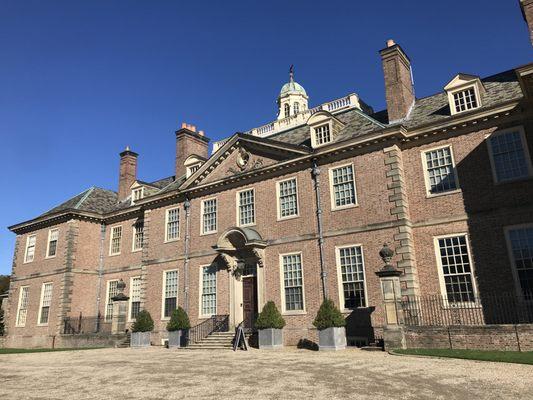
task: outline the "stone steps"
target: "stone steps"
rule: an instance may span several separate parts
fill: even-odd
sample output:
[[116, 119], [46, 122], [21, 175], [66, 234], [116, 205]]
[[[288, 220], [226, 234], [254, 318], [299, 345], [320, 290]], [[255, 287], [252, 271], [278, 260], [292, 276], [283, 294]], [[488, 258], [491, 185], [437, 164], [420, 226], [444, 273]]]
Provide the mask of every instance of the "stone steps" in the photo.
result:
[[[210, 350], [221, 349], [228, 350], [233, 348], [233, 344], [234, 332], [214, 332], [199, 342], [194, 343], [190, 343], [186, 348], [191, 350], [200, 349]], [[247, 335], [247, 340], [249, 339], [249, 335]]]

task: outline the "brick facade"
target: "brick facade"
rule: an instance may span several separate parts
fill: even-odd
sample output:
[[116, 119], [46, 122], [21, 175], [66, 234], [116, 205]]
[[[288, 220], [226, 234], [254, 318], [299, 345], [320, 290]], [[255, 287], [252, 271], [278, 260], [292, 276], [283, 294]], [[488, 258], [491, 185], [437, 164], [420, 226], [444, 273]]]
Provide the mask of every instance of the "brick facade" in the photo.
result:
[[[463, 115], [458, 115], [439, 122], [414, 125], [381, 125], [376, 135], [357, 135], [323, 148], [311, 150], [278, 140], [257, 139], [243, 134], [233, 136], [189, 179], [179, 181], [185, 172], [182, 164], [189, 155], [202, 153], [208, 140], [186, 129], [178, 130], [177, 180], [158, 192], [152, 192], [136, 204], [128, 204], [100, 213], [71, 211], [47, 215], [11, 228], [17, 235], [13, 264], [13, 275], [7, 306], [7, 347], [48, 346], [61, 335], [64, 317], [105, 315], [107, 285], [110, 280], [121, 279], [127, 284], [125, 294], [129, 296], [131, 277], [141, 277], [141, 307], [151, 313], [155, 323], [152, 342], [159, 345], [166, 336], [166, 320], [163, 315], [163, 273], [169, 270], [178, 270], [178, 305], [187, 309], [193, 326], [201, 321], [201, 266], [216, 265], [216, 314], [231, 314], [236, 300], [234, 276], [218, 245], [227, 233], [238, 226], [238, 191], [254, 188], [255, 223], [248, 227], [261, 238], [261, 279], [258, 283], [263, 302], [273, 300], [282, 311], [284, 294], [280, 254], [301, 253], [303, 276], [304, 311], [283, 313], [287, 323], [284, 333], [286, 345], [295, 345], [304, 340], [317, 341], [317, 332], [311, 324], [323, 299], [321, 269], [326, 273], [325, 282], [328, 294], [340, 308], [344, 308], [337, 253], [339, 246], [361, 245], [364, 264], [364, 286], [366, 306], [346, 311], [349, 338], [370, 341], [381, 335], [384, 319], [379, 278], [375, 274], [383, 265], [378, 253], [384, 243], [389, 243], [396, 253], [394, 261], [403, 274], [401, 278], [401, 296], [441, 293], [437, 258], [434, 243], [435, 236], [463, 233], [468, 237], [477, 288], [480, 293], [516, 292], [517, 287], [504, 235], [505, 227], [533, 222], [533, 179], [495, 184], [486, 138], [495, 131], [514, 126], [523, 126], [529, 154], [533, 154], [533, 115], [531, 105], [523, 96]], [[439, 195], [428, 195], [423, 155], [426, 150], [451, 145], [458, 178], [458, 189]], [[358, 202], [353, 206], [335, 210], [332, 199], [332, 168], [352, 165]], [[289, 219], [278, 219], [277, 182], [294, 177], [297, 182], [298, 215]], [[217, 232], [206, 234], [201, 232], [202, 200], [217, 198]], [[41, 289], [43, 282], [53, 282], [53, 291], [49, 323], [45, 326], [37, 326]], [[169, 242], [165, 236], [166, 210], [179, 208], [179, 237]], [[16, 321], [21, 286], [30, 286], [26, 326], [17, 328]], [[54, 258], [46, 258], [48, 231], [59, 227], [58, 253]], [[321, 172], [318, 192], [322, 223], [322, 233], [317, 222], [317, 203], [311, 170], [316, 161]], [[123, 227], [120, 254], [110, 255], [112, 229], [115, 225]], [[133, 251], [134, 224], [144, 220], [144, 244], [142, 250]], [[35, 259], [24, 264], [27, 237], [34, 234], [36, 238]], [[403, 87], [395, 92], [404, 99], [395, 112], [406, 116], [408, 95]], [[408, 340], [426, 341], [422, 333], [411, 332]], [[400, 83], [405, 86], [407, 78], [403, 70]], [[524, 330], [524, 343], [531, 342]], [[521, 84], [529, 85], [522, 73]], [[320, 241], [323, 249], [323, 262], [320, 256]], [[190, 204], [188, 219], [185, 205]]]

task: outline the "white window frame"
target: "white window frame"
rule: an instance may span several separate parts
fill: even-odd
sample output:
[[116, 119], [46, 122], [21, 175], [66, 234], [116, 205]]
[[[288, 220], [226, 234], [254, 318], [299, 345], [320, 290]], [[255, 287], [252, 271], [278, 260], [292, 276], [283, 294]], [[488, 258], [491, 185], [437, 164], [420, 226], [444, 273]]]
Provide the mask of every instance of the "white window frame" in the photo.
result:
[[170, 316], [165, 318], [165, 302], [167, 274], [169, 272], [176, 272], [176, 280], [177, 284], [176, 289], [176, 308], [179, 304], [179, 284], [180, 280], [179, 275], [179, 271], [177, 268], [175, 268], [162, 271], [162, 276], [161, 307], [161, 320], [166, 321], [170, 320]]
[[[294, 176], [277, 181], [276, 182], [276, 195], [277, 205], [276, 203], [277, 211], [277, 219], [278, 221], [291, 219], [300, 217], [300, 203], [298, 185], [298, 181], [297, 176]], [[282, 183], [293, 180], [294, 180], [296, 184], [296, 214], [291, 215], [282, 217], [281, 214], [281, 208], [280, 196], [281, 198], [280, 186]]]
[[[352, 162], [342, 164], [333, 166], [328, 169], [329, 183], [330, 194], [331, 208], [332, 211], [342, 210], [360, 206], [359, 205], [358, 200], [358, 194], [356, 180], [355, 168], [353, 162]], [[334, 184], [333, 171], [347, 166], [351, 166], [352, 170], [352, 180], [354, 187], [354, 197], [355, 201], [353, 204], [349, 204], [340, 206], [336, 206], [334, 188]]]
[[136, 276], [130, 277], [130, 283], [129, 288], [130, 288], [129, 292], [128, 309], [128, 319], [127, 317], [128, 322], [132, 322], [136, 320], [136, 318], [131, 318], [133, 299], [133, 282], [136, 278], [141, 280], [140, 293], [141, 296], [142, 292], [142, 278], [139, 274], [139, 276]]
[[[180, 220], [181, 217], [180, 212], [181, 211], [179, 206], [175, 206], [177, 207], [172, 207], [165, 210], [165, 237], [164, 241], [165, 243], [172, 242], [180, 240], [181, 233]], [[177, 210], [178, 219], [177, 220], [177, 237], [175, 238], [169, 239], [168, 236], [169, 212], [175, 210]]]
[[[425, 149], [420, 151], [425, 184], [426, 198], [429, 198], [447, 195], [461, 192], [461, 188], [457, 171], [453, 148], [452, 144], [449, 144], [435, 147], [429, 149]], [[427, 166], [426, 153], [436, 151], [445, 148], [449, 148], [452, 162], [452, 167], [454, 175], [455, 182], [457, 187], [454, 189], [446, 191], [436, 193], [432, 193], [431, 190], [428, 167]]]
[[[138, 252], [143, 250], [144, 244], [144, 220], [140, 220], [135, 222], [132, 226], [132, 247], [131, 251], [134, 252]], [[136, 237], [138, 226], [136, 225], [141, 224], [142, 224], [143, 228], [142, 234], [143, 236], [143, 240], [141, 244], [141, 247], [137, 248], [135, 247], [136, 243]]]
[[[533, 168], [529, 151], [527, 140], [525, 133], [524, 127], [520, 125], [509, 128], [494, 131], [486, 137], [487, 148], [489, 153], [489, 156], [494, 184], [501, 184], [518, 181], [522, 180], [529, 179], [533, 176]], [[491, 138], [513, 132], [517, 131], [519, 133], [521, 140], [528, 171], [528, 175], [523, 177], [514, 178], [502, 180], [498, 180], [495, 162], [494, 159], [491, 141]]]
[[198, 310], [199, 319], [203, 319], [212, 317], [212, 316], [217, 314], [218, 310], [218, 274], [216, 270], [215, 272], [215, 314], [204, 314], [203, 311], [203, 272], [204, 268], [209, 268], [214, 266], [214, 264], [205, 264], [200, 266], [199, 271], [199, 312]]
[[[39, 306], [37, 322], [38, 327], [39, 326], [47, 326], [50, 318], [50, 314], [51, 304], [53, 296], [53, 282], [44, 282], [41, 286], [41, 290]], [[50, 302], [48, 313], [48, 319], [46, 323], [41, 323], [42, 311], [44, 301], [45, 287], [47, 285], [51, 285], [52, 289], [51, 288]]]
[[[310, 126], [311, 130], [311, 138], [312, 148], [316, 148], [325, 146], [330, 144], [334, 142], [333, 124], [331, 119], [329, 120], [322, 120], [321, 122], [317, 122], [317, 123]], [[328, 125], [330, 140], [330, 141], [318, 144], [316, 134], [316, 129], [318, 129], [324, 126]]]
[[[131, 204], [135, 204], [135, 202], [141, 200], [144, 196], [144, 187], [142, 186], [140, 187], [136, 187], [132, 189], [131, 196]], [[138, 199], [135, 199], [135, 194], [140, 191], [140, 195]]]
[[[444, 304], [448, 307], [454, 307], [454, 305], [470, 305], [477, 304], [479, 296], [477, 286], [475, 268], [471, 250], [470, 242], [468, 233], [463, 232], [449, 234], [436, 236], [433, 237], [434, 245], [434, 250], [438, 271], [439, 285]], [[473, 296], [475, 300], [472, 302], [449, 302], [445, 283], [443, 267], [440, 254], [439, 239], [444, 239], [459, 236], [465, 236], [465, 240], [467, 248], [471, 270]]]
[[[236, 192], [236, 223], [238, 227], [244, 227], [255, 226], [257, 221], [256, 220], [256, 214], [257, 216], [256, 209], [257, 202], [256, 199], [256, 193], [255, 188], [251, 188], [243, 189]], [[253, 222], [251, 223], [245, 224], [241, 224], [240, 217], [240, 193], [247, 192], [250, 191], [253, 193]], [[217, 205], [217, 218], [218, 216], [218, 203]], [[217, 220], [217, 224], [218, 226], [218, 222]]]
[[[29, 285], [19, 286], [19, 292], [17, 310], [15, 325], [17, 327], [25, 327], [27, 322], [28, 314], [29, 303], [30, 287]], [[25, 290], [26, 294], [26, 308], [24, 308], [26, 314], [24, 319], [24, 323], [20, 323], [20, 314], [21, 310], [23, 293]]]
[[[448, 99], [451, 115], [461, 114], [475, 110], [481, 108], [482, 106], [481, 94], [477, 83], [473, 83], [465, 85], [447, 91], [448, 95]], [[477, 105], [477, 107], [466, 110], [460, 111], [456, 109], [454, 95], [459, 92], [462, 92], [474, 88], [474, 93]]]
[[351, 313], [354, 309], [348, 309], [344, 307], [345, 303], [343, 284], [342, 275], [342, 271], [340, 257], [340, 250], [348, 248], [359, 247], [361, 251], [362, 262], [363, 278], [364, 297], [365, 303], [365, 307], [358, 307], [355, 309], [364, 309], [369, 308], [366, 272], [366, 266], [365, 262], [363, 245], [359, 243], [360, 244], [349, 244], [345, 245], [335, 246], [335, 253], [337, 269], [338, 287], [339, 294], [340, 308], [343, 313]]
[[109, 322], [113, 319], [112, 318], [108, 320], [108, 307], [110, 303], [109, 300], [110, 300], [109, 295], [110, 290], [111, 282], [119, 282], [119, 279], [111, 279], [106, 282], [106, 296], [105, 300], [104, 317], [104, 322]]
[[[48, 233], [47, 246], [46, 250], [46, 254], [45, 258], [49, 259], [50, 258], [55, 258], [57, 254], [58, 249], [59, 237], [59, 228], [52, 228], [54, 229], [49, 229]], [[54, 256], [49, 254], [50, 248], [51, 239], [52, 235], [52, 232], [57, 232], [56, 247]]]
[[[37, 235], [35, 234], [31, 234], [33, 235], [28, 235], [26, 239], [26, 243], [24, 256], [24, 260], [23, 262], [24, 264], [32, 262], [35, 260], [36, 247], [37, 241]], [[30, 247], [30, 238], [35, 238], [35, 241], [33, 245], [33, 255], [31, 260], [28, 260], [28, 251]]]
[[516, 267], [516, 263], [513, 255], [512, 246], [510, 238], [510, 231], [515, 230], [533, 228], [533, 223], [526, 223], [522, 224], [506, 226], [503, 228], [505, 237], [508, 256], [511, 264], [511, 268], [515, 285], [515, 290], [518, 297], [523, 299], [528, 302], [533, 302], [533, 300], [527, 300], [524, 295]]
[[[109, 256], [113, 256], [120, 255], [121, 253], [122, 246], [122, 242], [124, 235], [123, 225], [116, 225], [111, 227], [110, 232], [109, 254]], [[119, 228], [120, 227], [121, 229], [121, 233], [119, 245], [119, 250], [116, 254], [112, 252], [113, 246], [113, 234], [115, 230]]]
[[[279, 254], [279, 263], [280, 283], [280, 287], [282, 310], [282, 315], [302, 315], [307, 314], [306, 302], [305, 287], [304, 267], [303, 252], [301, 251], [297, 251], [295, 252], [291, 252]], [[284, 272], [283, 257], [292, 255], [299, 255], [301, 264], [302, 276], [302, 300], [303, 310], [287, 310], [286, 307], [285, 291]]]
[[[213, 234], [217, 233], [218, 229], [218, 218], [219, 212], [218, 201], [217, 197], [210, 197], [212, 198], [208, 198], [201, 201], [200, 226], [200, 234], [201, 236]], [[204, 208], [205, 202], [209, 201], [211, 200], [215, 200], [216, 204], [215, 222], [216, 228], [215, 230], [211, 231], [205, 232], [204, 228]]]
[[201, 166], [204, 164], [200, 161], [197, 162], [188, 166], [186, 166], [186, 179], [188, 178], [201, 168]]

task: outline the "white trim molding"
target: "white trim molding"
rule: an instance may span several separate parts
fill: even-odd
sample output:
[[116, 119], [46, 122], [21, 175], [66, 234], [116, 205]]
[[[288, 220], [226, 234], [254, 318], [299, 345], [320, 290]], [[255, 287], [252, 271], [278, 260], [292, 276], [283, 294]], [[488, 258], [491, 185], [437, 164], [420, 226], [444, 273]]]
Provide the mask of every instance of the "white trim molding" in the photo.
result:
[[[276, 209], [277, 221], [287, 220], [300, 217], [300, 202], [298, 190], [298, 179], [296, 175], [280, 180], [276, 181]], [[286, 216], [281, 216], [281, 184], [290, 181], [294, 181], [295, 183], [296, 213]]]
[[[425, 185], [426, 198], [436, 197], [461, 192], [461, 190], [458, 176], [452, 144], [447, 144], [445, 145], [439, 146], [426, 149], [420, 151]], [[455, 188], [432, 193], [428, 167], [426, 155], [430, 153], [445, 149], [449, 149], [450, 156], [451, 160], [451, 165], [453, 173]]]
[[[295, 252], [291, 252], [279, 254], [279, 261], [280, 281], [282, 312], [283, 315], [299, 315], [306, 314], [305, 287], [304, 270], [303, 255], [302, 251], [297, 251]], [[296, 255], [299, 256], [300, 265], [301, 271], [301, 284], [302, 306], [302, 310], [287, 310], [286, 305], [286, 301], [284, 272], [284, 268], [283, 257], [294, 256]]]
[[[330, 199], [331, 210], [333, 211], [342, 210], [355, 207], [358, 207], [358, 200], [356, 179], [355, 172], [355, 168], [353, 162], [349, 162], [341, 164], [332, 166], [328, 168]], [[336, 203], [334, 187], [334, 179], [333, 175], [335, 170], [344, 168], [349, 166], [351, 168], [353, 189], [354, 195], [354, 202], [348, 204], [337, 206]]]
[[[338, 292], [340, 304], [340, 308], [343, 313], [347, 313], [351, 312], [355, 309], [360, 309], [368, 307], [368, 295], [366, 274], [365, 267], [364, 253], [362, 244], [350, 244], [335, 246], [335, 254], [337, 274]], [[342, 267], [340, 257], [340, 251], [343, 249], [349, 249], [351, 248], [359, 248], [361, 255], [363, 281], [364, 301], [365, 305], [352, 308], [345, 308], [344, 287], [344, 283], [342, 277]]]

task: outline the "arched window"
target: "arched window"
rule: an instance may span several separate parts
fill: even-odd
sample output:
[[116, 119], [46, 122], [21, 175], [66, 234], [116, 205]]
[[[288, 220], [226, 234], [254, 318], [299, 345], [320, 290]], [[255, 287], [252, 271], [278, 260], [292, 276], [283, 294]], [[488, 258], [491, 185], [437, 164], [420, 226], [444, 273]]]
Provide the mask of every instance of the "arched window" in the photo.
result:
[[293, 107], [294, 113], [295, 114], [297, 114], [299, 111], [299, 103], [297, 102], [295, 102]]
[[286, 103], [284, 106], [284, 116], [287, 117], [290, 115], [290, 108], [289, 104]]

